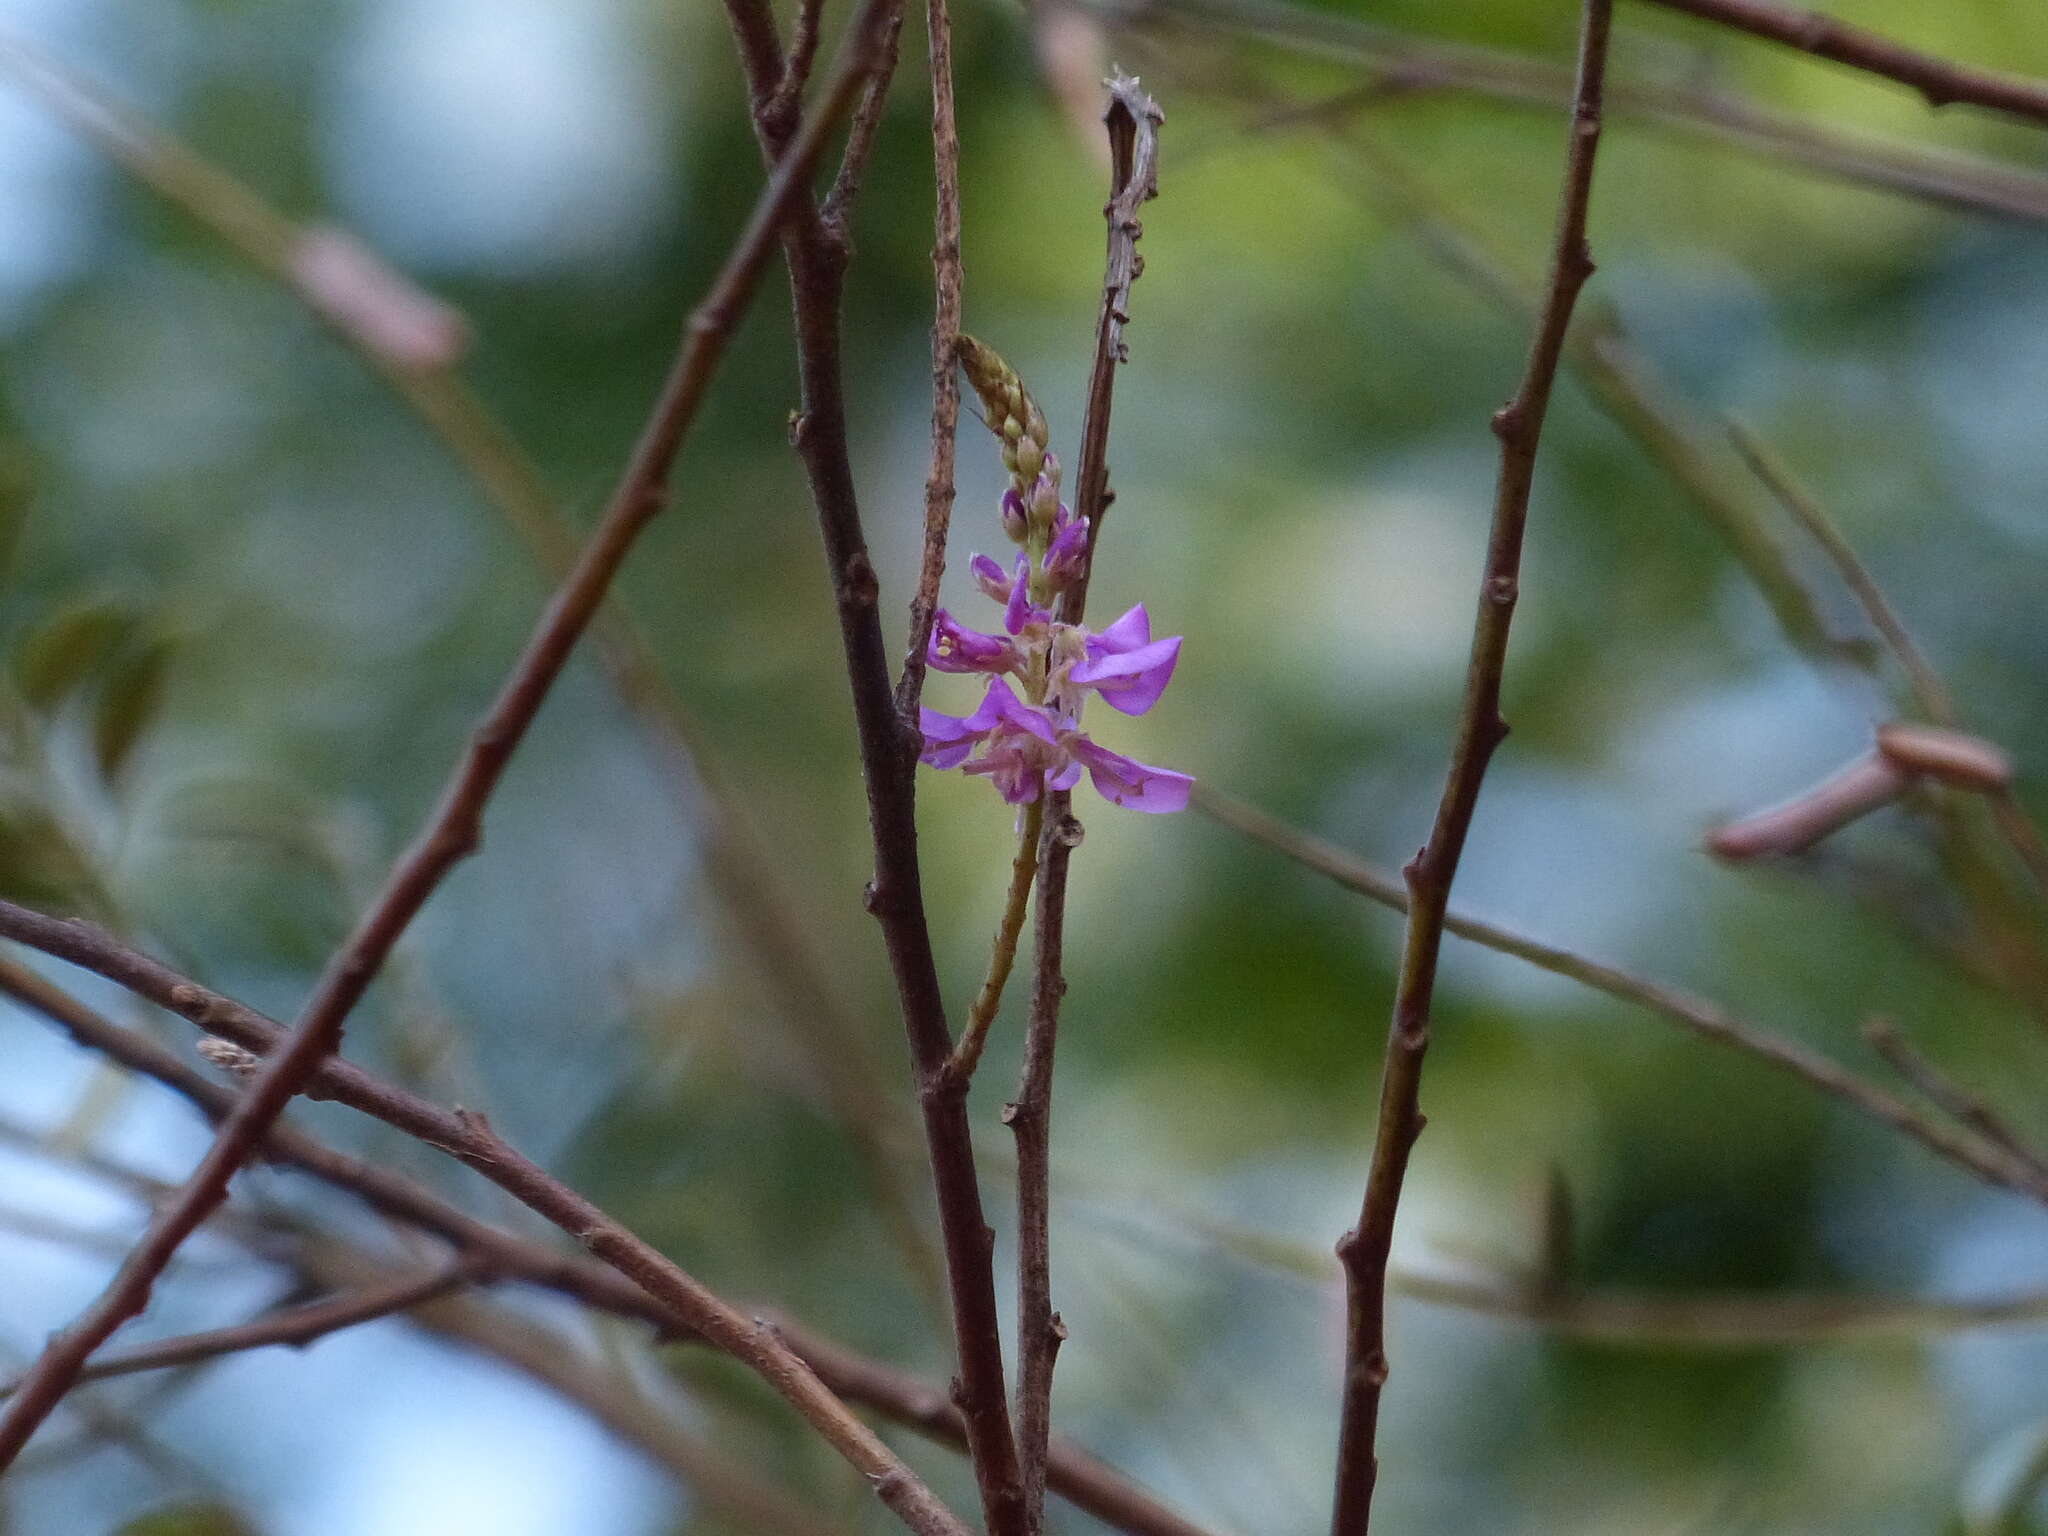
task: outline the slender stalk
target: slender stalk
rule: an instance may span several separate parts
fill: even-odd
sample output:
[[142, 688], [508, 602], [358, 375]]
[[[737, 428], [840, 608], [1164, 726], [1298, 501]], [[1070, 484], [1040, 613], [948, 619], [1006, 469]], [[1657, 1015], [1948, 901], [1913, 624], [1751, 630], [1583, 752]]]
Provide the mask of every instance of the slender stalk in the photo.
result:
[[1446, 908], [1489, 758], [1507, 731], [1498, 706], [1540, 435], [1575, 299], [1593, 269], [1586, 233], [1613, 0], [1586, 0], [1580, 37], [1578, 75], [1549, 288], [1521, 386], [1492, 422], [1501, 450], [1501, 467], [1459, 728], [1442, 798], [1428, 842], [1405, 870], [1411, 905], [1382, 1079], [1378, 1131], [1358, 1225], [1337, 1244], [1347, 1281], [1346, 1347], [1332, 1536], [1365, 1536], [1377, 1472], [1376, 1426], [1388, 1365], [1384, 1341], [1387, 1267], [1409, 1155], [1423, 1123], [1418, 1100]]
[[[1041, 1530], [1049, 1451], [1053, 1370], [1066, 1330], [1051, 1300], [1050, 1217], [1050, 1133], [1054, 1066], [1060, 1007], [1068, 986], [1061, 971], [1068, 862], [1083, 833], [1067, 791], [1046, 792], [1037, 858], [1033, 987], [1020, 1085], [1004, 1116], [1015, 1137], [1018, 1167], [1019, 1321], [1018, 1447], [1030, 1532]], [[1136, 80], [1118, 70], [1107, 83], [1109, 102], [1103, 118], [1110, 148], [1112, 185], [1104, 211], [1106, 227], [1105, 269], [1076, 477], [1076, 514], [1087, 522], [1089, 547], [1079, 575], [1061, 594], [1058, 616], [1066, 624], [1081, 624], [1104, 517], [1113, 500], [1107, 455], [1117, 369], [1129, 357], [1122, 330], [1128, 322], [1132, 289], [1141, 270], [1139, 210], [1158, 193], [1158, 137], [1164, 114]]]
[[1777, 5], [1765, 0], [1648, 0], [1652, 4], [1714, 22], [1865, 72], [1897, 81], [1917, 91], [1932, 108], [1965, 103], [2048, 126], [2048, 83], [1983, 71], [1915, 50], [1875, 32], [1840, 22], [1821, 13]]
[[1018, 943], [1039, 866], [1039, 852], [1045, 807], [1042, 800], [1029, 804], [1024, 811], [1005, 906], [993, 939], [990, 966], [970, 1009], [949, 1069], [964, 1077], [971, 1077], [981, 1056], [1015, 960]]
[[[924, 535], [917, 587], [910, 606], [910, 633], [896, 694], [897, 712], [909, 723], [917, 720], [927, 665], [927, 651], [936, 611], [956, 490], [955, 462], [960, 401], [958, 353], [963, 304], [962, 225], [960, 199], [960, 152], [954, 94], [951, 25], [947, 0], [926, 0], [935, 196], [933, 263], [936, 313], [932, 333], [932, 462], [926, 482]], [[971, 1021], [964, 1035], [973, 1036]]]
[[883, 0], [870, 0], [868, 24], [858, 26], [834, 87], [779, 166], [712, 291], [692, 316], [676, 362], [596, 536], [548, 610], [472, 739], [426, 826], [315, 987], [287, 1044], [269, 1059], [178, 1196], [153, 1222], [105, 1292], [73, 1326], [53, 1338], [0, 1418], [0, 1470], [7, 1466], [68, 1389], [94, 1350], [147, 1304], [153, 1282], [189, 1234], [225, 1199], [232, 1175], [255, 1150], [291, 1098], [339, 1043], [345, 1020], [410, 922], [453, 866], [479, 846], [484, 807], [636, 537], [663, 505], [662, 486], [735, 326], [769, 257], [785, 211], [806, 188], [808, 175], [829, 134], [873, 69], [873, 24], [884, 12]]

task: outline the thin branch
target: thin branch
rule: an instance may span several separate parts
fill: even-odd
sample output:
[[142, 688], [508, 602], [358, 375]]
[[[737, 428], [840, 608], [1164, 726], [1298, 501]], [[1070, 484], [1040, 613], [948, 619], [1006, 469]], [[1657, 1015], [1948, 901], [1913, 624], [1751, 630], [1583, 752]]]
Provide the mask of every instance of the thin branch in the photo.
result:
[[599, 530], [573, 574], [549, 607], [499, 696], [477, 729], [427, 826], [393, 871], [379, 896], [315, 986], [287, 1045], [270, 1058], [173, 1204], [156, 1218], [100, 1299], [70, 1328], [53, 1338], [0, 1419], [0, 1469], [10, 1464], [97, 1347], [146, 1306], [152, 1283], [185, 1238], [226, 1198], [229, 1182], [300, 1087], [338, 1044], [347, 1017], [410, 922], [452, 867], [479, 845], [483, 808], [637, 535], [663, 506], [663, 482], [746, 302], [765, 266], [787, 207], [806, 191], [809, 173], [833, 127], [873, 68], [873, 24], [885, 7], [872, 0], [826, 101], [813, 116], [761, 196], [751, 220], [707, 298], [692, 315], [677, 360]]
[[1883, 35], [1837, 21], [1818, 12], [1775, 5], [1765, 0], [1648, 0], [1652, 4], [1698, 17], [1912, 87], [1935, 109], [1954, 104], [1970, 104], [2039, 124], [2048, 124], [2048, 83], [1983, 71], [1914, 50]]
[[[263, 1154], [352, 1194], [394, 1219], [440, 1237], [458, 1251], [473, 1254], [496, 1276], [545, 1288], [602, 1311], [648, 1323], [670, 1339], [696, 1336], [689, 1318], [609, 1266], [576, 1254], [561, 1253], [478, 1220], [400, 1175], [332, 1150], [306, 1134], [279, 1125], [266, 1140]], [[41, 916], [0, 902], [0, 933], [88, 970], [259, 1055], [284, 1038], [284, 1027], [84, 925]], [[28, 968], [0, 955], [0, 991], [56, 1023], [80, 1046], [167, 1085], [217, 1122], [229, 1112], [238, 1095], [195, 1071], [154, 1040], [108, 1021]], [[775, 1318], [775, 1330], [838, 1395], [958, 1450], [968, 1446], [964, 1419], [941, 1390], [829, 1340], [785, 1317]], [[1055, 1443], [1050, 1486], [1073, 1504], [1133, 1536], [1206, 1536], [1202, 1530], [1167, 1510], [1114, 1470], [1069, 1443]], [[316, 1091], [455, 1157], [461, 1126], [453, 1114], [338, 1058], [324, 1065]], [[478, 1170], [549, 1219], [565, 1208], [546, 1192], [554, 1182], [542, 1174], [536, 1204], [492, 1167]]]
[[989, 967], [968, 1014], [948, 1070], [970, 1079], [978, 1064], [1014, 964], [1017, 947], [1038, 869], [1045, 805], [1042, 797], [1024, 808], [1006, 901], [993, 940]]
[[[1709, 140], [1825, 177], [1982, 215], [2035, 223], [2048, 222], [2048, 178], [2022, 166], [1839, 130], [1769, 108], [1724, 88], [1703, 86], [1682, 77], [1610, 82], [1606, 102], [1610, 115]], [[1262, 39], [1297, 51], [1349, 59], [1374, 71], [1371, 82], [1323, 102], [1287, 111], [1314, 114], [1354, 112], [1364, 105], [1443, 89], [1481, 95], [1513, 105], [1553, 110], [1570, 102], [1573, 84], [1569, 70], [1532, 55], [1419, 38], [1334, 12], [1260, 0], [1145, 0], [1132, 7], [1120, 0], [1113, 10], [1126, 23], [1208, 27]]]
[[[1979, 1180], [2048, 1205], [2048, 1182], [1972, 1138], [1959, 1137], [1904, 1102], [1826, 1058], [1740, 1018], [1709, 1001], [1453, 910], [1445, 911], [1444, 926], [1447, 932], [1671, 1020], [1701, 1036], [1766, 1062], [1904, 1134]], [[1405, 914], [1411, 897], [1399, 879], [1326, 842], [1208, 788], [1197, 787], [1193, 802], [1210, 817], [1378, 904]]]
[[[790, 436], [806, 472], [830, 577], [855, 717], [875, 861], [865, 905], [881, 926], [909, 1048], [941, 1228], [959, 1369], [959, 1395], [984, 1514], [991, 1536], [1026, 1536], [993, 1275], [993, 1235], [984, 1213], [967, 1110], [967, 1084], [948, 1071], [954, 1048], [924, 908], [915, 813], [918, 731], [897, 712], [879, 611], [879, 583], [867, 545], [852, 472], [841, 361], [841, 327], [851, 194], [859, 182], [842, 176], [831, 226], [808, 204], [783, 237], [795, 316], [800, 403]], [[779, 153], [778, 126], [766, 110], [775, 83], [754, 68], [755, 39], [774, 28], [764, 0], [726, 0], [749, 70], [757, 139], [768, 160]]]
[[1954, 729], [1962, 728], [1954, 701], [1939, 675], [1852, 546], [1812, 492], [1795, 475], [1788, 464], [1747, 425], [1731, 419], [1726, 423], [1729, 438], [1749, 469], [1827, 557], [1903, 670], [1913, 697], [1930, 721]]
[[1336, 1246], [1347, 1281], [1346, 1347], [1332, 1536], [1365, 1536], [1377, 1474], [1376, 1428], [1388, 1363], [1384, 1341], [1387, 1268], [1408, 1159], [1423, 1124], [1418, 1099], [1446, 907], [1488, 762], [1507, 731], [1499, 701], [1538, 446], [1574, 303], [1593, 267], [1586, 235], [1613, 0], [1586, 0], [1579, 45], [1579, 68], [1549, 287], [1521, 385], [1492, 423], [1502, 452], [1499, 480], [1458, 733], [1440, 805], [1427, 843], [1405, 870], [1411, 903], [1382, 1078], [1377, 1136], [1358, 1223]]
[[[304, 1348], [324, 1336], [409, 1310], [476, 1280], [475, 1267], [460, 1259], [423, 1275], [414, 1275], [238, 1325], [180, 1336], [105, 1354], [93, 1359], [79, 1374], [79, 1383], [189, 1365], [276, 1345]], [[0, 1397], [10, 1396], [21, 1383], [0, 1384]]]
[[1112, 156], [1111, 196], [1104, 210], [1108, 233], [1105, 271], [1076, 477], [1076, 515], [1088, 520], [1089, 557], [1062, 597], [1061, 619], [1069, 624], [1081, 624], [1103, 519], [1114, 497], [1110, 489], [1107, 453], [1116, 369], [1129, 355], [1121, 333], [1128, 320], [1132, 287], [1144, 266], [1136, 245], [1143, 233], [1138, 214], [1144, 203], [1158, 195], [1158, 132], [1165, 118], [1156, 103], [1139, 88], [1138, 80], [1118, 72], [1107, 84], [1111, 99], [1104, 117]]
[[895, 0], [889, 14], [883, 39], [884, 61], [869, 81], [851, 121], [848, 136], [832, 186], [819, 205], [822, 224], [841, 252], [851, 254], [851, 210], [857, 201], [866, 166], [873, 153], [886, 112], [888, 92], [896, 66], [904, 7], [902, 0]]
[[1865, 1040], [1899, 1073], [1945, 1112], [1985, 1141], [2034, 1171], [2038, 1178], [2048, 1184], [2048, 1155], [2030, 1144], [2001, 1114], [1979, 1095], [1959, 1085], [1923, 1054], [1892, 1021], [1874, 1017], [1864, 1023]]
[[1039, 842], [1032, 994], [1019, 1090], [1003, 1114], [1015, 1137], [1017, 1163], [1019, 1368], [1017, 1418], [1020, 1461], [1033, 1531], [1042, 1529], [1054, 1367], [1068, 1330], [1052, 1304], [1050, 1244], [1051, 1193], [1050, 1134], [1053, 1074], [1060, 1006], [1067, 988], [1062, 967], [1065, 898], [1070, 855], [1082, 832], [1070, 811], [1068, 794], [1045, 795], [1051, 803]]
[[896, 709], [907, 723], [917, 720], [927, 665], [927, 651], [936, 612], [956, 491], [955, 467], [960, 400], [958, 352], [963, 306], [962, 225], [960, 198], [960, 150], [954, 94], [951, 25], [947, 0], [926, 0], [935, 192], [933, 263], [936, 313], [932, 333], [932, 454], [925, 489], [925, 523], [919, 577], [910, 608], [910, 634], [896, 692]]
[[798, 0], [788, 50], [783, 62], [779, 96], [789, 104], [784, 110], [794, 112], [811, 73], [821, 37], [824, 0]]

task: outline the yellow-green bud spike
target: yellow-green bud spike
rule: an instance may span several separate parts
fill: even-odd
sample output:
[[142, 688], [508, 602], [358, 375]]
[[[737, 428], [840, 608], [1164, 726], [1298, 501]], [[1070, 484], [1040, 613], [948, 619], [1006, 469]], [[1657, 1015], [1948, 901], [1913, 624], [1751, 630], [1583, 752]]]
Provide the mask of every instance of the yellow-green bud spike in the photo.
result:
[[958, 356], [964, 375], [983, 404], [987, 425], [1002, 441], [1001, 459], [1019, 493], [1029, 495], [1048, 459], [1049, 429], [1044, 415], [1014, 371], [991, 347], [964, 333], [959, 337]]

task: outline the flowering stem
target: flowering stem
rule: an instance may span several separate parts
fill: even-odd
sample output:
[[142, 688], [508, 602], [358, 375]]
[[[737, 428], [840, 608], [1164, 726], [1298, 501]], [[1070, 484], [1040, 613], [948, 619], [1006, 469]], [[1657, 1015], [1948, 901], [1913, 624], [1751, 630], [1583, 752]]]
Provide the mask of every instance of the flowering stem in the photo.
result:
[[1015, 960], [1017, 946], [1038, 867], [1044, 804], [1043, 797], [1025, 807], [1005, 907], [994, 937], [989, 968], [972, 1006], [948, 1069], [962, 1080], [971, 1076], [977, 1066]]

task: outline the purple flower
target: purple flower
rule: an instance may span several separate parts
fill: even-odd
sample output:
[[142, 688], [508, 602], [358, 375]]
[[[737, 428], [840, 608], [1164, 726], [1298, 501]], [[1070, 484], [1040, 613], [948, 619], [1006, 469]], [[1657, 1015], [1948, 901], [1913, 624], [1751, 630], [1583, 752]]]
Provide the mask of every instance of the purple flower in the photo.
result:
[[1085, 658], [1074, 665], [1068, 675], [1073, 682], [1094, 688], [1111, 707], [1130, 715], [1143, 715], [1158, 701], [1175, 671], [1182, 637], [1172, 637], [1155, 642], [1150, 639], [1149, 614], [1140, 603], [1105, 630], [1085, 637]]
[[935, 615], [927, 653], [928, 664], [936, 670], [952, 673], [1007, 671], [1019, 661], [1017, 650], [1010, 640], [969, 629], [959, 624], [943, 607]]
[[991, 677], [982, 704], [972, 716], [956, 717], [925, 707], [920, 714], [925, 743], [921, 759], [929, 766], [989, 777], [1007, 803], [1022, 805], [1037, 800], [1043, 792], [1070, 789], [1086, 769], [1097, 791], [1118, 806], [1156, 814], [1184, 809], [1193, 781], [1189, 776], [1142, 763], [1103, 748], [1063, 718], [1019, 699], [1003, 677]]

